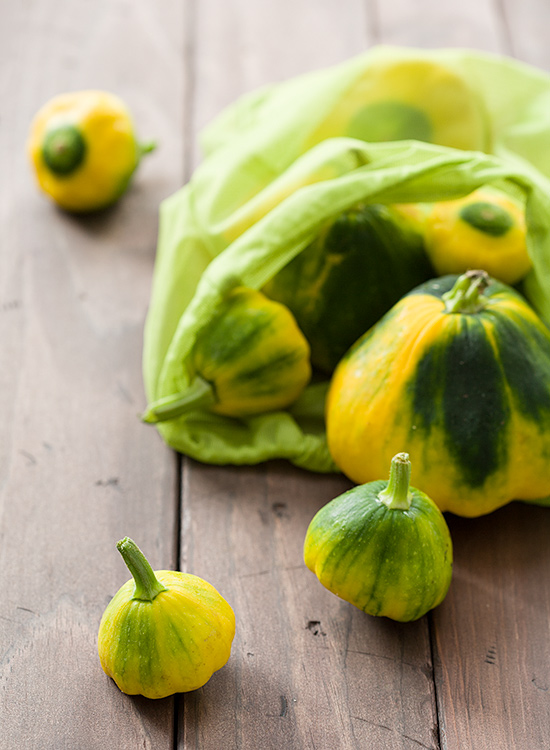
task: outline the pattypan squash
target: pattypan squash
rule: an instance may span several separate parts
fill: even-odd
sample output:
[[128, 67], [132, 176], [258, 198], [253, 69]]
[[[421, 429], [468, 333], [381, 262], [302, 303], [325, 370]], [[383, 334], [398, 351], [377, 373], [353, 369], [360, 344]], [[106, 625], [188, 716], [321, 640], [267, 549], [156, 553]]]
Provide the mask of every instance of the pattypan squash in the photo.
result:
[[507, 284], [514, 285], [526, 275], [531, 267], [526, 241], [526, 226], [524, 210], [520, 203], [501, 192], [485, 187], [457, 200], [436, 202], [428, 212], [425, 224], [426, 249], [437, 275], [460, 274], [472, 269], [483, 269], [491, 276]]
[[28, 151], [39, 187], [61, 208], [76, 213], [93, 211], [111, 205], [125, 192], [142, 156], [153, 150], [154, 144], [141, 144], [137, 141], [131, 116], [124, 102], [112, 93], [102, 91], [86, 90], [61, 94], [48, 101], [36, 114], [31, 125], [28, 143]]
[[400, 446], [407, 445], [413, 467], [413, 483], [427, 493], [442, 510], [470, 517], [484, 515], [514, 500], [541, 502], [550, 495], [550, 331], [522, 296], [512, 288], [493, 279], [480, 270], [441, 278], [422, 284], [403, 298], [347, 352], [334, 373], [327, 398], [327, 436], [329, 449], [339, 468], [355, 482], [362, 483], [377, 479]]
[[398, 206], [375, 204], [358, 204], [339, 214], [329, 222], [308, 246], [264, 286], [263, 291], [270, 297], [287, 305], [310, 343], [312, 364], [325, 372], [331, 373], [348, 348], [402, 296], [415, 286], [435, 276], [424, 246], [421, 210], [412, 205]]
[[115, 682], [122, 692], [132, 695], [139, 694], [149, 698], [162, 698], [178, 692], [192, 691], [204, 685], [216, 671], [225, 665], [229, 658], [235, 630], [235, 617], [231, 607], [212, 585], [196, 576], [180, 572], [163, 570], [154, 572], [141, 551], [133, 541], [127, 537], [116, 544], [133, 577], [119, 589], [107, 607], [101, 619], [98, 638], [98, 652], [103, 669]]
[[443, 601], [450, 585], [452, 573], [452, 542], [445, 519], [433, 501], [420, 490], [410, 487], [411, 464], [407, 453], [400, 453], [392, 458], [389, 481], [375, 481], [355, 487], [331, 501], [318, 512], [309, 525], [304, 544], [304, 559], [307, 566], [327, 589], [370, 615], [383, 616], [400, 621], [416, 620]]
[[269, 299], [261, 292], [239, 285], [229, 290], [209, 321], [198, 333], [190, 358], [190, 383], [183, 391], [160, 399], [149, 405], [142, 417], [143, 421], [153, 423], [174, 419], [196, 409], [205, 409], [229, 417], [245, 417], [288, 407], [301, 393], [311, 378], [310, 347], [287, 306]]

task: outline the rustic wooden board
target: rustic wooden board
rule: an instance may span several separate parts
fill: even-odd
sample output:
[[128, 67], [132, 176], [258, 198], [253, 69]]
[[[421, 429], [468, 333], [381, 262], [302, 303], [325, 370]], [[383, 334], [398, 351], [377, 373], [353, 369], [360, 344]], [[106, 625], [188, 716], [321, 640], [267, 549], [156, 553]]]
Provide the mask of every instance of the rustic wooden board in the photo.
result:
[[550, 586], [547, 573], [550, 568], [550, 516], [549, 509], [515, 503], [480, 519], [449, 518], [455, 553], [455, 563], [453, 583], [445, 605], [434, 612], [436, 680], [443, 745], [446, 750], [514, 750], [518, 748], [534, 748], [541, 750], [550, 747]]
[[523, 0], [519, 2], [515, 0], [502, 0], [504, 24], [508, 39], [508, 45], [507, 52], [517, 58], [545, 70], [550, 70], [550, 58], [547, 40], [547, 31], [550, 26], [550, 6], [546, 0]]
[[192, 131], [194, 164], [201, 158], [196, 144], [198, 132], [224, 107], [243, 94], [271, 83], [281, 81], [306, 72], [336, 64], [366, 49], [374, 40], [374, 32], [366, 4], [361, 0], [346, 0], [345, 4], [335, 0], [279, 0], [275, 3], [255, 3], [248, 0], [234, 0], [230, 3], [219, 0], [202, 0], [197, 4], [194, 72], [193, 125]]
[[[182, 184], [198, 161], [197, 132], [238, 95], [262, 85], [335, 63], [379, 42], [423, 47], [468, 46], [511, 54], [550, 70], [546, 33], [548, 8], [544, 0], [451, 3], [443, 1], [281, 0], [277, 3], [120, 0], [44, 0], [5, 4], [0, 35], [0, 93], [7, 106], [0, 117], [0, 334], [2, 345], [0, 360], [0, 563], [6, 590], [0, 610], [1, 747], [44, 749], [155, 748], [340, 749], [361, 748], [455, 750], [546, 750], [550, 745], [548, 532], [549, 510], [517, 504], [481, 519], [448, 518], [455, 546], [455, 575], [448, 599], [431, 615], [407, 626], [368, 617], [324, 590], [302, 562], [302, 544], [307, 525], [317, 509], [349, 485], [343, 477], [314, 476], [278, 461], [256, 467], [208, 467], [174, 456], [136, 416], [144, 404], [140, 359], [142, 331], [153, 265], [159, 202]], [[102, 672], [96, 654], [96, 631], [104, 605], [129, 576], [113, 545], [125, 533], [136, 539], [156, 567], [180, 567], [209, 579], [234, 606], [238, 631], [230, 661], [201, 691], [161, 701], [125, 697]], [[25, 134], [34, 111], [58, 91], [88, 87], [113, 89], [129, 103], [144, 138], [158, 137], [160, 150], [144, 164], [130, 193], [115, 209], [85, 220], [66, 217], [37, 194], [24, 155]]]
[[498, 5], [490, 0], [464, 0], [458, 3], [447, 0], [393, 0], [389, 2], [376, 0], [376, 17], [377, 41], [382, 43], [423, 48], [456, 47], [473, 48], [493, 52], [503, 52], [506, 45], [506, 31]]
[[[100, 616], [111, 595], [129, 576], [114, 543], [128, 533], [142, 545], [157, 568], [176, 564], [177, 498], [175, 460], [154, 432], [136, 418], [144, 404], [141, 370], [142, 331], [154, 259], [159, 201], [180, 185], [183, 174], [182, 138], [183, 44], [184, 26], [179, 2], [168, 0], [157, 7], [145, 1], [4, 3], [2, 27], [2, 117], [0, 123], [1, 186], [0, 389], [2, 416], [0, 423], [0, 560], [5, 594], [0, 605], [1, 681], [0, 723], [3, 749], [172, 748], [173, 699], [157, 703], [123, 696], [101, 670], [95, 645]], [[85, 87], [107, 88], [127, 100], [145, 137], [155, 135], [163, 145], [143, 166], [129, 195], [118, 207], [92, 218], [80, 219], [65, 216], [36, 192], [26, 160], [25, 140], [32, 115], [53, 93]]]

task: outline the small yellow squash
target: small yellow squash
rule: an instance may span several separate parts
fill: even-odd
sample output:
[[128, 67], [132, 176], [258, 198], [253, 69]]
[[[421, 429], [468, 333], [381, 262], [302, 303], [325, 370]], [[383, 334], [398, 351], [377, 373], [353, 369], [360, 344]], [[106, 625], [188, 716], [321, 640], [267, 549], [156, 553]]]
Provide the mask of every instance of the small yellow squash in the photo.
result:
[[28, 143], [28, 151], [39, 187], [60, 207], [71, 212], [87, 212], [110, 206], [124, 193], [143, 155], [154, 149], [154, 144], [138, 144], [129, 111], [121, 99], [107, 91], [85, 90], [58, 95], [46, 103], [39, 111], [32, 122]]
[[101, 620], [98, 638], [98, 652], [103, 669], [116, 683], [122, 692], [132, 695], [139, 694], [149, 698], [162, 698], [178, 692], [192, 691], [204, 685], [216, 671], [225, 665], [229, 658], [235, 630], [235, 617], [231, 607], [212, 585], [194, 575], [164, 570], [154, 572], [143, 554], [132, 540], [126, 537], [116, 544], [133, 577], [119, 589], [107, 607]]
[[426, 249], [437, 275], [460, 274], [472, 269], [483, 269], [491, 276], [505, 283], [513, 285], [520, 281], [529, 271], [531, 264], [527, 251], [524, 209], [519, 203], [503, 193], [486, 188], [482, 188], [461, 199], [434, 203], [428, 214], [425, 225], [425, 237]]
[[435, 61], [418, 59], [390, 60], [381, 59], [368, 66], [332, 107], [324, 120], [307, 141], [307, 148], [329, 137], [347, 136], [370, 142], [377, 142], [413, 139], [461, 149], [487, 151], [490, 147], [490, 137], [486, 114], [483, 104], [464, 79], [448, 66]]

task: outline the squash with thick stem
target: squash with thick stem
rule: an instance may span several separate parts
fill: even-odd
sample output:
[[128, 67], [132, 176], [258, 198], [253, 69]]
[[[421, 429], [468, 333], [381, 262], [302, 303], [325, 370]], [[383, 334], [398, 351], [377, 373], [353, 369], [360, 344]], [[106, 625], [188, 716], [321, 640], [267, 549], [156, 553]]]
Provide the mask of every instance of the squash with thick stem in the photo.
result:
[[132, 540], [127, 537], [116, 544], [133, 577], [119, 589], [107, 607], [101, 620], [98, 638], [98, 652], [103, 669], [116, 683], [122, 692], [132, 695], [141, 694], [149, 698], [162, 698], [176, 693], [194, 690], [204, 685], [216, 671], [225, 665], [229, 658], [235, 630], [235, 617], [231, 607], [212, 585], [194, 575], [164, 570], [154, 572], [141, 551]]
[[442, 602], [448, 590], [452, 574], [452, 543], [449, 530], [441, 512], [429, 497], [417, 489], [410, 487], [411, 464], [407, 454], [401, 453], [392, 458], [389, 481], [375, 481], [355, 487], [330, 502], [319, 511], [309, 525], [304, 544], [304, 559], [307, 566], [327, 589], [371, 615], [388, 617], [400, 621], [416, 620]]
[[377, 479], [399, 447], [406, 444], [413, 467], [413, 483], [424, 490], [441, 508], [464, 516], [480, 516], [516, 499], [534, 502], [550, 494], [550, 332], [524, 299], [510, 287], [490, 279], [484, 272], [474, 271], [460, 277], [448, 276], [426, 283], [406, 296], [346, 354], [333, 376], [327, 400], [327, 438], [333, 460], [357, 484]]

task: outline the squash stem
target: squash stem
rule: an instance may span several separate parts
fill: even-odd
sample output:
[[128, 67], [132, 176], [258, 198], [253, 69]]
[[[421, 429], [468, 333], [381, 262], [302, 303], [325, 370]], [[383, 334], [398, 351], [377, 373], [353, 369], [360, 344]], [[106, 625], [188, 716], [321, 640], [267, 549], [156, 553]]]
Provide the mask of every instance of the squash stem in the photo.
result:
[[157, 147], [156, 141], [147, 141], [149, 142], [138, 143], [139, 157], [141, 158], [146, 155], [153, 152]]
[[510, 213], [500, 206], [495, 203], [481, 201], [465, 205], [460, 212], [460, 218], [465, 222], [475, 229], [483, 233], [492, 237], [499, 237], [503, 235], [512, 228], [514, 222]]
[[392, 458], [388, 486], [378, 494], [378, 499], [386, 504], [388, 508], [392, 509], [409, 510], [412, 499], [410, 491], [410, 484], [411, 464], [407, 453], [400, 453]]
[[86, 143], [78, 128], [69, 124], [59, 126], [48, 131], [45, 137], [42, 149], [42, 156], [49, 170], [58, 176], [62, 177], [70, 175], [82, 164], [86, 154]]
[[460, 313], [469, 314], [478, 312], [486, 305], [486, 299], [481, 295], [489, 283], [489, 276], [484, 270], [473, 270], [467, 272], [459, 277], [450, 291], [442, 295], [442, 299], [445, 304], [445, 311], [448, 313]]
[[158, 400], [150, 404], [142, 416], [142, 421], [149, 423], [155, 423], [174, 419], [192, 410], [211, 407], [216, 403], [216, 399], [213, 387], [211, 384], [199, 376], [196, 376], [191, 383], [187, 390], [180, 393], [168, 396]]
[[139, 548], [132, 539], [126, 537], [117, 543], [117, 548], [121, 554], [135, 581], [135, 586], [133, 596], [133, 600], [151, 601], [160, 593], [167, 590], [165, 586], [158, 581], [149, 563]]

